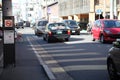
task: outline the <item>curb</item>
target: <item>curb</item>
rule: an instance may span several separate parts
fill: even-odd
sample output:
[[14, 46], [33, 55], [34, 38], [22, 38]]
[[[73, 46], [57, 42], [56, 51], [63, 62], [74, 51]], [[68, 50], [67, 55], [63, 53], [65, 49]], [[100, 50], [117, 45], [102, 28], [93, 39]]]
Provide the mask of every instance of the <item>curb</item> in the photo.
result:
[[0, 76], [3, 71], [3, 61], [2, 63], [3, 59], [3, 55], [1, 55], [0, 58]]
[[36, 54], [36, 58], [37, 57], [40, 64], [40, 66], [41, 64], [43, 68], [47, 75], [49, 79], [50, 80], [56, 80], [55, 76], [54, 75], [47, 65], [45, 64], [40, 55], [39, 56], [37, 51], [36, 51], [29, 38], [27, 36], [27, 39], [35, 54]]

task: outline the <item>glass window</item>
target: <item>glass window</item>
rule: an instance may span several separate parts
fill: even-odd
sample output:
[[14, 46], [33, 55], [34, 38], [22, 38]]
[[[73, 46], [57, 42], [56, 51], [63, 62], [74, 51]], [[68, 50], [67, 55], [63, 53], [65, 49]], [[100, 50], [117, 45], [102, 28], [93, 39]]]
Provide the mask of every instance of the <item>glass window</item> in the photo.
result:
[[66, 21], [66, 25], [73, 27], [71, 26], [76, 25], [77, 25], [77, 22], [75, 21]]
[[45, 25], [49, 22], [47, 21], [39, 21], [38, 24], [38, 26], [47, 26]]
[[65, 24], [61, 23], [56, 23], [54, 24], [50, 24], [48, 28], [52, 30], [61, 29], [65, 29], [66, 28]]
[[104, 21], [104, 24], [106, 28], [110, 28], [119, 27], [120, 29], [120, 21], [116, 21], [110, 20], [112, 21]]

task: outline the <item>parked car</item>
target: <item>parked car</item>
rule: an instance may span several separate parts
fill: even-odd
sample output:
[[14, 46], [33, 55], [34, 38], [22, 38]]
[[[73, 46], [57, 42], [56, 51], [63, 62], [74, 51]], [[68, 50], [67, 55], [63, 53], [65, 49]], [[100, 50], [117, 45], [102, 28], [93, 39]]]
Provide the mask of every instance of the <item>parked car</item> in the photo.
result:
[[35, 24], [34, 31], [35, 31], [35, 35], [43, 34], [43, 33], [45, 29], [45, 27], [48, 22], [47, 20], [39, 20], [41, 21], [37, 21]]
[[62, 22], [66, 24], [70, 29], [71, 30], [71, 34], [75, 34], [80, 35], [80, 32], [81, 28], [80, 28], [75, 20], [63, 20]]
[[120, 20], [112, 19], [99, 19], [95, 21], [92, 27], [92, 28], [91, 32], [93, 37], [93, 41], [98, 40], [100, 40], [101, 43], [104, 43], [108, 41], [112, 42], [116, 40], [116, 38], [120, 38]]
[[81, 29], [82, 30], [87, 30], [87, 22], [77, 22]]
[[117, 39], [114, 43], [113, 41], [113, 46], [114, 47], [110, 48], [108, 57], [107, 58], [107, 67], [110, 79], [111, 80], [120, 80], [120, 39]]
[[63, 23], [58, 22], [56, 23], [50, 23], [46, 26], [45, 31], [43, 35], [43, 39], [47, 41], [48, 43], [52, 41], [53, 40], [61, 39], [65, 39], [65, 41], [69, 41], [70, 36], [71, 32], [70, 34], [70, 28], [68, 27]]
[[0, 27], [0, 39], [4, 38], [3, 37], [3, 27]]
[[20, 28], [24, 28], [24, 27], [23, 23], [24, 25], [23, 21], [16, 23], [15, 27], [18, 29]]

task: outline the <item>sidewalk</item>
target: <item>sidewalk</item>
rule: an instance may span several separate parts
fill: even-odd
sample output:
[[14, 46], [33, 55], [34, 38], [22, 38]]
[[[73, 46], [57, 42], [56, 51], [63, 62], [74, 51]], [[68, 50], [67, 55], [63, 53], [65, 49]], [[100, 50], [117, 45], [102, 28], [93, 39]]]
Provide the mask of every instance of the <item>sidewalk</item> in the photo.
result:
[[49, 80], [46, 74], [43, 69], [43, 68], [36, 57], [33, 51], [28, 49], [30, 49], [30, 45], [29, 47], [27, 42], [23, 42], [25, 43], [16, 43], [16, 67], [10, 66], [6, 67], [8, 68], [3, 69], [3, 67], [0, 67], [0, 80]]

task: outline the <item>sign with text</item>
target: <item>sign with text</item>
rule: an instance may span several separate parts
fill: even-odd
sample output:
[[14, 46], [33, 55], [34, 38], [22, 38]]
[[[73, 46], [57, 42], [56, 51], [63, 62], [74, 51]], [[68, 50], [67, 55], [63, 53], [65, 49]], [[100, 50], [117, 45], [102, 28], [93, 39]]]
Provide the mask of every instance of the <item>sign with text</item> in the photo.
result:
[[4, 44], [13, 44], [14, 42], [14, 30], [4, 30]]

